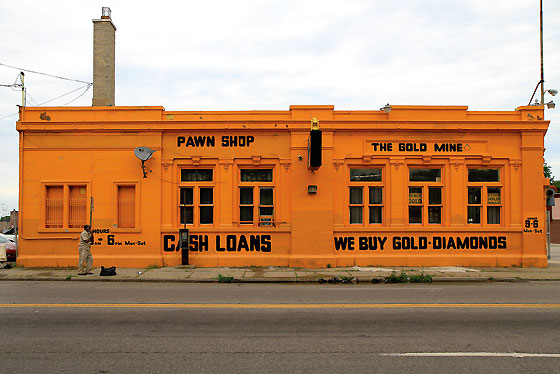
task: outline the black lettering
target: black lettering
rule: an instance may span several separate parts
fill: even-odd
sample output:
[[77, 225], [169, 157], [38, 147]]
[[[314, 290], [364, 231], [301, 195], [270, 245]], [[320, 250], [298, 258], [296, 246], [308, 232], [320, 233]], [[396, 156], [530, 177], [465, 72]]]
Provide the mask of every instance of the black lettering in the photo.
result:
[[353, 250], [355, 249], [354, 245], [355, 247], [355, 238], [353, 237], [349, 237], [348, 240], [348, 250]]
[[476, 237], [471, 237], [467, 239], [469, 239], [470, 247], [472, 249], [478, 249], [479, 244], [478, 242], [478, 238]]
[[368, 238], [366, 237], [359, 237], [359, 250], [368, 250]]
[[468, 238], [464, 238], [462, 239], [459, 237], [457, 237], [457, 249], [469, 249], [469, 240]]
[[199, 236], [197, 235], [189, 235], [189, 241], [188, 250], [194, 252], [199, 251]]
[[228, 147], [229, 145], [229, 137], [227, 136], [222, 136], [222, 147]]
[[498, 237], [498, 249], [506, 249], [507, 247], [507, 238], [503, 236], [499, 236], [501, 237]]
[[193, 136], [189, 136], [186, 143], [186, 147], [190, 147], [189, 146], [193, 147], [195, 146], [194, 141], [192, 137]]
[[[488, 238], [488, 242], [486, 248], [495, 249], [497, 249], [497, 237], [493, 236]], [[482, 248], [482, 243], [480, 247]]]
[[164, 235], [163, 239], [164, 241], [164, 248], [163, 248], [165, 252], [171, 252], [175, 251], [175, 244], [173, 243], [175, 240], [175, 235]]
[[197, 147], [201, 147], [204, 146], [204, 145], [206, 138], [205, 136], [197, 136], [195, 137], [194, 138], [195, 144]]
[[458, 143], [457, 146], [457, 152], [463, 152], [463, 147], [462, 143]]
[[400, 250], [401, 248], [401, 244], [400, 237], [396, 236], [394, 237], [393, 238], [393, 249], [396, 250]]
[[199, 235], [199, 250], [200, 252], [204, 251], [208, 251], [208, 246], [209, 248], [208, 241], [209, 243], [208, 236], [209, 235], [204, 235], [204, 237], [201, 235]]
[[227, 235], [226, 238], [226, 245], [227, 251], [236, 251], [236, 247], [237, 239], [235, 235]]
[[182, 145], [180, 144], [185, 144], [186, 140], [184, 136], [178, 136], [177, 139], [177, 146], [179, 147]]
[[434, 236], [432, 240], [433, 240], [433, 249], [441, 249], [442, 247], [442, 238], [438, 236]]
[[221, 252], [225, 251], [225, 248], [221, 247], [220, 240], [220, 235], [216, 235], [216, 251]]
[[262, 243], [261, 247], [261, 251], [264, 252], [271, 252], [271, 236], [269, 235], [262, 235], [261, 238], [261, 243]]
[[239, 146], [241, 147], [245, 147], [246, 143], [246, 137], [244, 136], [240, 136], [239, 139]]
[[249, 147], [252, 142], [253, 144], [254, 140], [254, 136], [249, 135], [248, 137], [247, 135], [247, 147]]
[[260, 235], [250, 235], [250, 251], [260, 251]]
[[402, 247], [402, 249], [406, 250], [411, 249], [411, 242], [410, 237], [402, 237], [401, 241]]
[[495, 239], [495, 237], [490, 237], [491, 238], [485, 237], [479, 237], [479, 249], [488, 249], [488, 242], [490, 238], [490, 240], [493, 238]]
[[427, 151], [427, 144], [425, 143], [420, 143], [420, 152], [424, 152]]
[[336, 237], [334, 238], [335, 246], [335, 250], [346, 250], [348, 245], [348, 237]]
[[378, 238], [376, 237], [369, 237], [368, 240], [368, 249], [371, 250], [377, 250], [377, 244]]
[[455, 239], [454, 241], [453, 237], [449, 237], [451, 238], [448, 238], [447, 244], [447, 248], [450, 249], [456, 249]]
[[427, 237], [419, 237], [419, 241], [418, 248], [421, 249], [427, 249], [427, 241], [428, 243]]
[[245, 235], [240, 235], [239, 240], [237, 251], [241, 251], [241, 249], [246, 249], [244, 250], [249, 251], [249, 246], [246, 238]]
[[384, 245], [387, 240], [387, 237], [379, 238], [378, 236], [378, 241], [380, 246], [380, 250], [383, 250], [384, 249]]
[[107, 238], [107, 245], [115, 245], [115, 242], [114, 235], [108, 235]]
[[404, 151], [406, 150], [405, 146], [406, 147], [405, 143], [399, 143], [398, 148], [399, 146], [399, 151]]

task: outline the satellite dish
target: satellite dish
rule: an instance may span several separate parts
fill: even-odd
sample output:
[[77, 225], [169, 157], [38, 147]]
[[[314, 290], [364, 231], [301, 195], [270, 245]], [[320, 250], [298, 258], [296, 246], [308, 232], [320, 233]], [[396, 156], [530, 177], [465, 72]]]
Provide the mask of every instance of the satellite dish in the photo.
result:
[[152, 157], [152, 155], [155, 151], [156, 150], [152, 150], [146, 147], [137, 147], [134, 151], [135, 156], [142, 161], [146, 161]]
[[[146, 147], [137, 147], [134, 151], [135, 156], [142, 161], [142, 165], [143, 175], [144, 178], [147, 178], [147, 170], [146, 172], [147, 167], [144, 164], [144, 162], [150, 159], [155, 151], [150, 149]], [[152, 171], [150, 170], [148, 169], [148, 171]]]

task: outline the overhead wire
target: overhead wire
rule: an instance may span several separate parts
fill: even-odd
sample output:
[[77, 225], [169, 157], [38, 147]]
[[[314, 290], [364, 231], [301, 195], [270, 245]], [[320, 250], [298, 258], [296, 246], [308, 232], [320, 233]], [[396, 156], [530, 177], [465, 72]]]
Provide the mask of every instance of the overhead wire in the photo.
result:
[[32, 73], [51, 77], [64, 80], [77, 82], [87, 84], [92, 84], [91, 82], [87, 82], [85, 81], [68, 78], [41, 72], [31, 70], [13, 66], [5, 64], [1, 62], [0, 61], [0, 65], [3, 66], [10, 68], [16, 69], [18, 70]]
[[71, 102], [82, 96], [93, 84], [91, 83], [87, 83], [87, 84], [78, 88], [61, 95], [54, 98], [41, 103], [36, 106], [41, 106], [68, 95], [72, 93], [82, 89], [87, 86], [86, 90], [79, 96], [75, 99], [71, 101]]

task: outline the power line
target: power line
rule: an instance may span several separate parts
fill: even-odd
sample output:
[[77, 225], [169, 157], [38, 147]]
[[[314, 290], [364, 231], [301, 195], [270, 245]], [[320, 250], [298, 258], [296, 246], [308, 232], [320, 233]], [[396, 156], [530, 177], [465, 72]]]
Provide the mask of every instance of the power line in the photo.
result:
[[82, 96], [93, 84], [91, 83], [87, 83], [86, 81], [86, 85], [73, 90], [61, 95], [49, 100], [39, 104], [36, 106], [41, 106], [48, 103], [63, 97], [66, 96], [87, 86], [87, 89], [79, 96], [76, 99]]
[[73, 79], [67, 78], [59, 76], [49, 74], [35, 71], [18, 67], [8, 65], [0, 62], [0, 65], [3, 66], [10, 68], [16, 69], [22, 71], [43, 75], [55, 78], [64, 80], [71, 81], [88, 84], [92, 84], [94, 83]]
[[[61, 95], [54, 98], [46, 101], [42, 103], [38, 104], [36, 102], [33, 98], [32, 100], [37, 104], [34, 106], [38, 107], [68, 95], [72, 93], [82, 89], [85, 88], [84, 92], [83, 92], [78, 96], [70, 101], [62, 105], [63, 106], [67, 105], [73, 102], [85, 94], [93, 84], [91, 83], [87, 83], [87, 84]], [[0, 117], [0, 120], [6, 119], [19, 113], [20, 112], [16, 112], [3, 117]]]

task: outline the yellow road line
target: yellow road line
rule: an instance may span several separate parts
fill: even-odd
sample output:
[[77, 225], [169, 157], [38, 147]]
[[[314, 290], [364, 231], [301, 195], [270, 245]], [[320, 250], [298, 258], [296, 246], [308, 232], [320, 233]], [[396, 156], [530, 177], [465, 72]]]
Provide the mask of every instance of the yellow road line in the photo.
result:
[[182, 308], [243, 309], [369, 309], [392, 308], [501, 308], [544, 309], [560, 309], [560, 304], [163, 304], [159, 303], [135, 304], [69, 304], [65, 303], [55, 304], [44, 304], [35, 303], [31, 304], [0, 304], [0, 308]]

